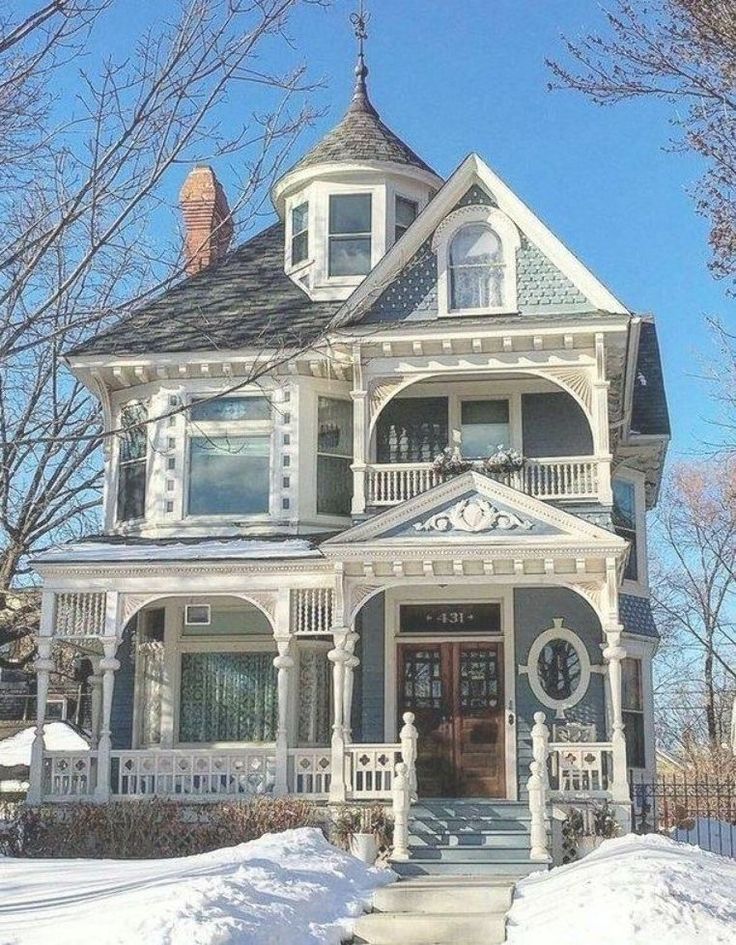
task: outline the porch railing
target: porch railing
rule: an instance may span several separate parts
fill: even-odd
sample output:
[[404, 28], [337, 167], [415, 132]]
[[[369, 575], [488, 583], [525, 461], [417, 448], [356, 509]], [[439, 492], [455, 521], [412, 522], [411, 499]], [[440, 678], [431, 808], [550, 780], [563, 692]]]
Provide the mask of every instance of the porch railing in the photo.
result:
[[[597, 499], [599, 490], [599, 460], [589, 457], [558, 457], [560, 458], [527, 459], [525, 466], [519, 470], [492, 474], [490, 478], [537, 498], [546, 499]], [[391, 506], [410, 499], [445, 481], [445, 477], [428, 462], [415, 463], [371, 464], [367, 466], [366, 501], [369, 506]]]
[[48, 796], [58, 799], [90, 797], [93, 793], [96, 783], [97, 753], [92, 751], [75, 752], [58, 750], [44, 751], [43, 762], [44, 793]]
[[274, 745], [254, 748], [221, 750], [201, 749], [147, 749], [112, 752], [113, 778], [113, 794], [122, 798], [142, 797], [154, 795], [161, 797], [198, 797], [247, 796], [272, 793], [275, 785], [276, 760]]
[[563, 798], [584, 796], [588, 798], [605, 798], [610, 796], [609, 788], [612, 777], [612, 742], [573, 743], [569, 742], [553, 742], [548, 744], [549, 770], [549, 782], [550, 790]]

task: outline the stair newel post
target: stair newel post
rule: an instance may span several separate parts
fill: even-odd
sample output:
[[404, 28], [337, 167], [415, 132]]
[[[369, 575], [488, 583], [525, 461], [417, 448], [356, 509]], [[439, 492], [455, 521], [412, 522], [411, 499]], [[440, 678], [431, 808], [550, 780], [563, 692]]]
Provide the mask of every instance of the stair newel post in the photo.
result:
[[534, 760], [530, 763], [530, 776], [527, 783], [531, 820], [530, 827], [530, 840], [531, 844], [530, 857], [531, 861], [549, 862], [550, 858], [548, 850], [546, 809], [548, 785], [547, 766], [549, 731], [545, 723], [546, 719], [544, 712], [537, 712], [534, 716], [534, 725], [532, 729], [532, 752]]
[[408, 772], [406, 763], [400, 762], [396, 765], [392, 788], [392, 804], [394, 824], [393, 829], [393, 848], [392, 859], [399, 861], [405, 861], [409, 859], [408, 844], [408, 834], [409, 812], [411, 800]]
[[402, 760], [406, 766], [411, 802], [417, 801], [418, 792], [416, 769], [416, 762], [418, 733], [414, 724], [415, 716], [412, 712], [405, 712], [402, 717], [404, 724], [400, 732], [401, 754]]
[[536, 712], [534, 715], [534, 724], [531, 731], [533, 760], [539, 763], [540, 767], [540, 775], [546, 792], [549, 788], [549, 776], [548, 767], [549, 745], [549, 730], [545, 723], [547, 718], [543, 712]]
[[348, 628], [338, 627], [333, 629], [334, 648], [327, 653], [333, 668], [333, 727], [331, 743], [331, 774], [329, 798], [331, 803], [345, 803], [348, 791], [346, 764], [344, 715], [346, 664], [349, 657], [346, 647]]

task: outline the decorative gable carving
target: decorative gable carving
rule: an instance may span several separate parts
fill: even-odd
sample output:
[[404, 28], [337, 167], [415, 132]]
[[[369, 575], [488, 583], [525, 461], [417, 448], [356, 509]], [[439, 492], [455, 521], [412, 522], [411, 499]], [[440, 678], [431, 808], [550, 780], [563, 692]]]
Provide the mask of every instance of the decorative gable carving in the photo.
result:
[[477, 495], [460, 501], [448, 509], [434, 514], [422, 522], [415, 522], [413, 526], [417, 532], [445, 532], [456, 531], [470, 533], [482, 533], [498, 530], [502, 531], [529, 530], [533, 529], [533, 523], [520, 517], [513, 512], [501, 510], [486, 500]]

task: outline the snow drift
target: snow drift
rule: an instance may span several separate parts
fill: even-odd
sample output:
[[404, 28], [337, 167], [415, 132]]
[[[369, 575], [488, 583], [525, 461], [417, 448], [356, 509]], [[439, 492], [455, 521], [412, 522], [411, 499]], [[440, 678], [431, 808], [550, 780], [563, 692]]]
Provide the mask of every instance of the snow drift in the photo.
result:
[[[0, 741], [0, 766], [8, 767], [19, 766], [30, 766], [31, 752], [35, 734], [35, 726], [31, 726], [18, 732], [14, 735]], [[89, 745], [86, 739], [64, 721], [57, 721], [44, 724], [44, 741], [46, 750], [64, 750], [77, 752], [89, 750]]]
[[508, 945], [658, 945], [734, 945], [736, 941], [736, 862], [660, 836], [652, 835], [644, 837], [631, 835], [606, 842], [583, 860], [545, 873], [536, 873], [520, 882], [509, 917]]
[[229, 848], [186, 858], [157, 860], [41, 860], [0, 858], [0, 945], [76, 945], [88, 941], [100, 945], [254, 945], [336, 945], [348, 936], [352, 918], [364, 911], [373, 889], [396, 878], [389, 870], [367, 869], [361, 862], [330, 845], [316, 828], [299, 828]]

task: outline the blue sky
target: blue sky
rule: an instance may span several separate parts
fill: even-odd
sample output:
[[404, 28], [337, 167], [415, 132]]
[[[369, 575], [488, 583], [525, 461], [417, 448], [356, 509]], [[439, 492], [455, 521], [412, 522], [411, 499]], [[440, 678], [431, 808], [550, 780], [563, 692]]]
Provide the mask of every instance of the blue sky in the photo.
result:
[[[704, 423], [714, 413], [698, 375], [713, 351], [704, 320], [707, 314], [734, 324], [734, 302], [708, 272], [707, 222], [696, 214], [688, 189], [697, 181], [702, 167], [694, 157], [664, 151], [672, 134], [670, 107], [647, 101], [600, 109], [575, 93], [546, 90], [550, 77], [543, 60], [562, 52], [561, 33], [574, 36], [603, 24], [598, 4], [581, 0], [367, 0], [372, 15], [367, 50], [371, 96], [383, 119], [444, 176], [449, 174], [470, 151], [477, 151], [569, 247], [632, 309], [657, 315], [674, 433], [672, 455], [689, 456], [714, 435]], [[339, 0], [328, 10], [306, 5], [296, 13], [289, 31], [297, 44], [295, 53], [273, 47], [269, 54], [306, 60], [313, 76], [325, 81], [316, 101], [327, 112], [303, 138], [304, 150], [339, 120], [349, 100], [356, 47], [348, 20], [353, 0]], [[115, 30], [105, 30], [105, 46], [112, 40], [119, 49], [140, 30], [151, 8], [147, 0], [131, 0], [116, 15]], [[251, 106], [233, 93], [223, 116], [236, 122]], [[214, 162], [225, 187], [234, 180], [234, 167]], [[157, 12], [171, 6], [170, 0], [159, 0]]]

